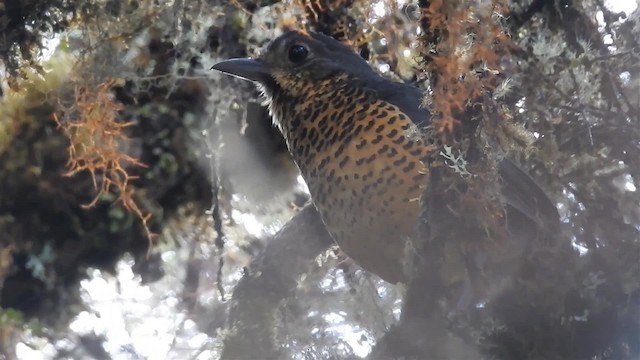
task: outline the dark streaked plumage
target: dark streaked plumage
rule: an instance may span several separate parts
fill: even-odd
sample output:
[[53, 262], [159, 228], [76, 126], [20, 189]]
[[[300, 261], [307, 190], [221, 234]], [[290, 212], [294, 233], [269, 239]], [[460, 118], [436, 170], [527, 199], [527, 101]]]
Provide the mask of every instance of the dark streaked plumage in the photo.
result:
[[[263, 92], [274, 120], [285, 138], [290, 151], [309, 187], [313, 201], [328, 229], [343, 251], [364, 268], [393, 283], [406, 281], [402, 263], [405, 250], [405, 240], [414, 236], [419, 212], [418, 200], [428, 182], [428, 169], [422, 161], [431, 151], [419, 135], [419, 128], [430, 124], [430, 113], [420, 107], [421, 91], [410, 85], [393, 82], [378, 75], [361, 57], [339, 42], [325, 35], [291, 31], [272, 41], [258, 59], [232, 59], [216, 64], [213, 68], [226, 73], [255, 81]], [[504, 182], [503, 191], [507, 204], [539, 225], [543, 216], [557, 217], [556, 209], [544, 193], [527, 174], [509, 160], [505, 160], [498, 166]]]

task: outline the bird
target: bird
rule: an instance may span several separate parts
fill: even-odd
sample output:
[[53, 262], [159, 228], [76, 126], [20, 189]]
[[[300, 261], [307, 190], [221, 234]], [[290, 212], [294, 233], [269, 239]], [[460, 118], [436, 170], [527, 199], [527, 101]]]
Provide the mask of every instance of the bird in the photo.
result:
[[[408, 275], [403, 262], [407, 240], [415, 239], [420, 213], [420, 198], [428, 184], [429, 166], [425, 158], [432, 150], [419, 134], [431, 121], [431, 113], [421, 106], [422, 91], [413, 85], [388, 79], [374, 70], [365, 59], [338, 40], [320, 33], [291, 30], [272, 40], [256, 58], [233, 58], [216, 63], [211, 69], [233, 76], [254, 82], [264, 98], [275, 125], [283, 135], [289, 151], [308, 187], [312, 201], [330, 234], [342, 251], [364, 269], [391, 283], [407, 283]], [[515, 163], [505, 158], [498, 166], [505, 203], [512, 209], [538, 223], [541, 212], [557, 218], [557, 209], [539, 185]]]

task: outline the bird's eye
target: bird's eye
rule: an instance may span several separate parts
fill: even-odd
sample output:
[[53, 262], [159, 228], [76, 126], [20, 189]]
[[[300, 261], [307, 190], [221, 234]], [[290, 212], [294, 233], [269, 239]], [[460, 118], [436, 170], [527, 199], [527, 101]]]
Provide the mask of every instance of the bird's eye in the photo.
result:
[[305, 60], [308, 56], [309, 52], [307, 48], [301, 45], [294, 45], [289, 48], [288, 57], [291, 62], [296, 64], [300, 63]]

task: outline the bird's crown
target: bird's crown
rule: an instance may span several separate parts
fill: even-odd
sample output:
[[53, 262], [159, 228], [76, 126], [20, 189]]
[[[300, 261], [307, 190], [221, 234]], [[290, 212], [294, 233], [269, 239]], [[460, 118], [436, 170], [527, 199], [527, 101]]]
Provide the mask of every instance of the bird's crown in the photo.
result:
[[233, 75], [259, 83], [269, 98], [276, 94], [283, 92], [295, 92], [295, 87], [300, 87], [303, 83], [308, 86], [319, 81], [341, 77], [365, 81], [379, 82], [381, 78], [368, 64], [364, 59], [344, 44], [328, 36], [318, 33], [310, 33], [299, 31], [290, 31], [275, 39], [266, 46], [258, 57], [253, 59], [232, 59], [216, 64], [213, 68]]
[[303, 74], [313, 79], [321, 79], [339, 72], [343, 72], [360, 78], [377, 77], [376, 73], [372, 70], [364, 59], [344, 44], [330, 37], [320, 33], [309, 33], [297, 31], [289, 31], [268, 44], [258, 59], [274, 70], [286, 72], [293, 74]]

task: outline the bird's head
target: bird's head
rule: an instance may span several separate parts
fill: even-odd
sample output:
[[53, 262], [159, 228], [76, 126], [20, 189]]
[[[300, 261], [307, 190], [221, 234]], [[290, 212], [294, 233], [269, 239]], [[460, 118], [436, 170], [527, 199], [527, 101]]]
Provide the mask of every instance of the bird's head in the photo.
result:
[[308, 95], [307, 89], [324, 80], [334, 79], [347, 76], [364, 80], [369, 79], [379, 79], [378, 75], [371, 69], [365, 60], [346, 46], [331, 37], [317, 33], [308, 33], [297, 31], [289, 31], [269, 43], [258, 58], [239, 58], [227, 60], [216, 64], [211, 68], [238, 77], [256, 82], [266, 95], [269, 102], [275, 97], [282, 95], [292, 97]]

